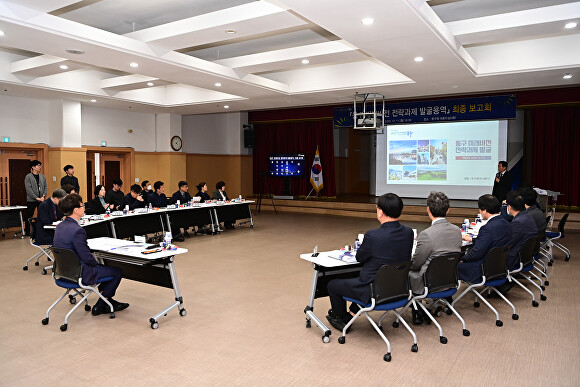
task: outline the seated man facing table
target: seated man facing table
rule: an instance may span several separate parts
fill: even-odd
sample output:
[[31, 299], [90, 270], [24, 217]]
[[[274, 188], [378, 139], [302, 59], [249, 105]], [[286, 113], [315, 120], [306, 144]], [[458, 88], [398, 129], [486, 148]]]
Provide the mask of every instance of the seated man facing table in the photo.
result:
[[359, 277], [350, 279], [336, 279], [329, 281], [327, 286], [332, 308], [326, 318], [335, 329], [342, 330], [360, 308], [355, 304], [350, 304], [350, 315], [347, 310], [344, 296], [365, 302], [369, 302], [371, 297], [370, 284], [374, 279], [377, 272], [382, 265], [410, 262], [414, 235], [412, 229], [400, 224], [398, 220], [403, 208], [403, 202], [395, 193], [383, 194], [378, 200], [377, 209], [377, 218], [381, 224], [381, 227], [366, 232], [362, 243], [356, 254], [356, 260], [363, 264]]
[[[120, 311], [125, 309], [130, 305], [127, 303], [122, 303], [117, 301], [112, 298], [115, 294], [116, 290], [120, 283], [122, 276], [122, 272], [120, 268], [106, 266], [99, 264], [90, 251], [87, 241], [87, 236], [85, 231], [79, 224], [81, 217], [84, 216], [84, 208], [82, 197], [77, 194], [70, 194], [61, 200], [59, 204], [61, 210], [66, 217], [57, 227], [55, 231], [53, 246], [57, 248], [69, 249], [75, 252], [82, 266], [82, 282], [86, 285], [91, 285], [96, 283], [97, 279], [112, 276], [112, 280], [104, 282], [99, 285], [99, 289], [104, 297], [108, 299], [113, 306], [115, 311]], [[92, 309], [92, 314], [95, 316], [110, 312], [109, 307], [100, 297]]]
[[520, 192], [524, 201], [525, 209], [525, 213], [533, 219], [539, 232], [545, 230], [547, 226], [546, 218], [544, 212], [538, 207], [537, 202], [537, 198], [538, 194], [533, 188], [527, 187]]
[[148, 196], [151, 192], [152, 194], [152, 187], [149, 183], [149, 180], [144, 180], [141, 184], [142, 190], [140, 195], [141, 195], [144, 200], [147, 204], [149, 203], [148, 198]]
[[192, 198], [190, 194], [188, 192], [188, 183], [185, 181], [180, 181], [178, 184], [178, 189], [172, 196], [172, 200], [175, 204], [178, 201], [182, 204], [190, 202]]
[[133, 184], [130, 191], [126, 196], [125, 194], [122, 205], [122, 209], [129, 205], [129, 210], [133, 210], [137, 208], [144, 208], [146, 205], [144, 198], [140, 195], [142, 190], [138, 184]]
[[104, 186], [100, 185], [97, 185], [94, 190], [95, 197], [90, 201], [86, 203], [85, 213], [88, 215], [98, 215], [106, 213], [107, 209], [112, 208], [109, 204], [105, 202], [105, 198], [106, 192]]
[[49, 225], [58, 220], [62, 219], [63, 215], [58, 207], [59, 202], [66, 196], [66, 192], [62, 189], [57, 189], [52, 193], [52, 197], [40, 203], [38, 210], [36, 225], [36, 235], [35, 240], [37, 244], [48, 245], [53, 244], [54, 230], [45, 229], [45, 225]]
[[473, 238], [467, 235], [463, 235], [463, 240], [474, 243], [473, 247], [462, 258], [458, 266], [459, 275], [461, 280], [470, 283], [479, 283], [482, 279], [482, 275], [481, 266], [489, 250], [495, 247], [508, 246], [511, 240], [511, 224], [499, 215], [500, 211], [500, 203], [496, 197], [488, 194], [481, 196], [478, 200], [478, 205], [479, 211], [483, 220], [487, 220], [487, 223], [480, 228], [477, 238]]
[[[431, 221], [431, 226], [426, 229], [419, 234], [415, 251], [412, 260], [409, 276], [413, 293], [417, 295], [424, 293], [425, 287], [423, 276], [432, 259], [439, 256], [450, 253], [460, 253], [462, 242], [461, 230], [456, 226], [448, 222], [445, 218], [449, 210], [450, 202], [448, 198], [444, 193], [432, 191], [427, 199], [427, 213]], [[423, 322], [423, 318], [419, 312], [413, 308], [413, 324], [418, 325]]]
[[169, 204], [166, 196], [164, 192], [164, 183], [161, 181], [156, 181], [154, 184], [154, 192], [149, 194], [148, 195], [148, 200], [150, 204], [154, 207], [159, 208], [164, 208]]

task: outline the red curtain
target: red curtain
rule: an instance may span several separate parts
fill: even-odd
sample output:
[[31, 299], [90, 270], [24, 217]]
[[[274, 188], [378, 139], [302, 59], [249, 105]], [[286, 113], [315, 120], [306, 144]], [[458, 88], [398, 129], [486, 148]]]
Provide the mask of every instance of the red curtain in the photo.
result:
[[[336, 196], [334, 157], [333, 124], [332, 119], [318, 120], [290, 121], [283, 122], [254, 123], [255, 135], [255, 147], [253, 153], [253, 168], [254, 176], [253, 187], [254, 193], [283, 194], [284, 178], [267, 176], [268, 166], [268, 156], [272, 154], [288, 154], [303, 153], [306, 158], [306, 172], [304, 177], [296, 178], [290, 178], [291, 194], [295, 196], [307, 195], [312, 187], [310, 183], [310, 169], [318, 146], [321, 161], [324, 187], [319, 194], [320, 196]], [[264, 179], [266, 179], [269, 188], [264, 189]]]
[[563, 196], [558, 197], [557, 203], [561, 205], [576, 206], [580, 205], [580, 183], [578, 179], [580, 175], [580, 105], [569, 105], [571, 106], [548, 107], [537, 108], [532, 110], [533, 139], [532, 184], [537, 187], [561, 192]]

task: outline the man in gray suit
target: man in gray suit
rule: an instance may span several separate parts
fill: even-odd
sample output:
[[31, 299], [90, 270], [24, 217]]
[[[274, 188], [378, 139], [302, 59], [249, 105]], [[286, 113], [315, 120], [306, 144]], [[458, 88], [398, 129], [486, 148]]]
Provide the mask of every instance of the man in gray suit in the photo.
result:
[[[31, 172], [26, 175], [24, 180], [27, 199], [27, 218], [33, 217], [35, 211], [40, 204], [44, 200], [47, 193], [47, 184], [45, 176], [39, 173], [43, 164], [38, 160], [32, 160], [30, 163], [30, 170]], [[30, 235], [30, 227], [27, 220], [25, 223], [25, 234]]]
[[[417, 244], [415, 252], [412, 258], [412, 263], [409, 274], [412, 290], [414, 294], [423, 294], [425, 290], [425, 285], [423, 281], [423, 276], [431, 260], [435, 257], [449, 253], [458, 253], [461, 251], [462, 239], [461, 230], [456, 226], [449, 223], [445, 218], [449, 210], [450, 204], [448, 197], [444, 193], [432, 191], [427, 199], [427, 213], [432, 222], [430, 227], [421, 232], [417, 240]], [[413, 308], [413, 323], [417, 325], [421, 324], [423, 320], [422, 316]]]

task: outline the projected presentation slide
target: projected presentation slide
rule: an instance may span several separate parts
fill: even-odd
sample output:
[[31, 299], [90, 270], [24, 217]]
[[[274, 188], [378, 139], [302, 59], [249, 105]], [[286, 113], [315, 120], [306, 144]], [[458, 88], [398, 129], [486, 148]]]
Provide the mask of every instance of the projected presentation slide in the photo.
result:
[[498, 162], [498, 143], [499, 121], [479, 121], [475, 122], [443, 123], [391, 126], [387, 127], [387, 169], [386, 177], [387, 183], [443, 185], [492, 185]]

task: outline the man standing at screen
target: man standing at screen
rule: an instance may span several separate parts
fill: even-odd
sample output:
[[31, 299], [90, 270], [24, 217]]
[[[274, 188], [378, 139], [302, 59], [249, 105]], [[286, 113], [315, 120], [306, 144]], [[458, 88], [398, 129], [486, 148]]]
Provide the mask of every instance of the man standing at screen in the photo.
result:
[[413, 242], [413, 233], [412, 229], [399, 223], [399, 218], [403, 208], [403, 202], [396, 194], [388, 193], [380, 197], [377, 204], [376, 215], [381, 225], [380, 227], [366, 232], [362, 243], [356, 254], [356, 260], [363, 264], [359, 277], [348, 279], [336, 279], [329, 281], [327, 286], [332, 308], [326, 318], [335, 329], [342, 330], [360, 308], [354, 303], [350, 305], [350, 314], [347, 310], [344, 296], [365, 302], [369, 302], [371, 297], [370, 284], [374, 279], [377, 272], [382, 265], [403, 263], [411, 260], [411, 253]]
[[500, 161], [498, 164], [498, 172], [495, 177], [493, 189], [492, 194], [494, 196], [499, 200], [500, 204], [506, 199], [507, 194], [511, 189], [513, 179], [510, 172], [506, 170], [508, 165], [506, 161]]

